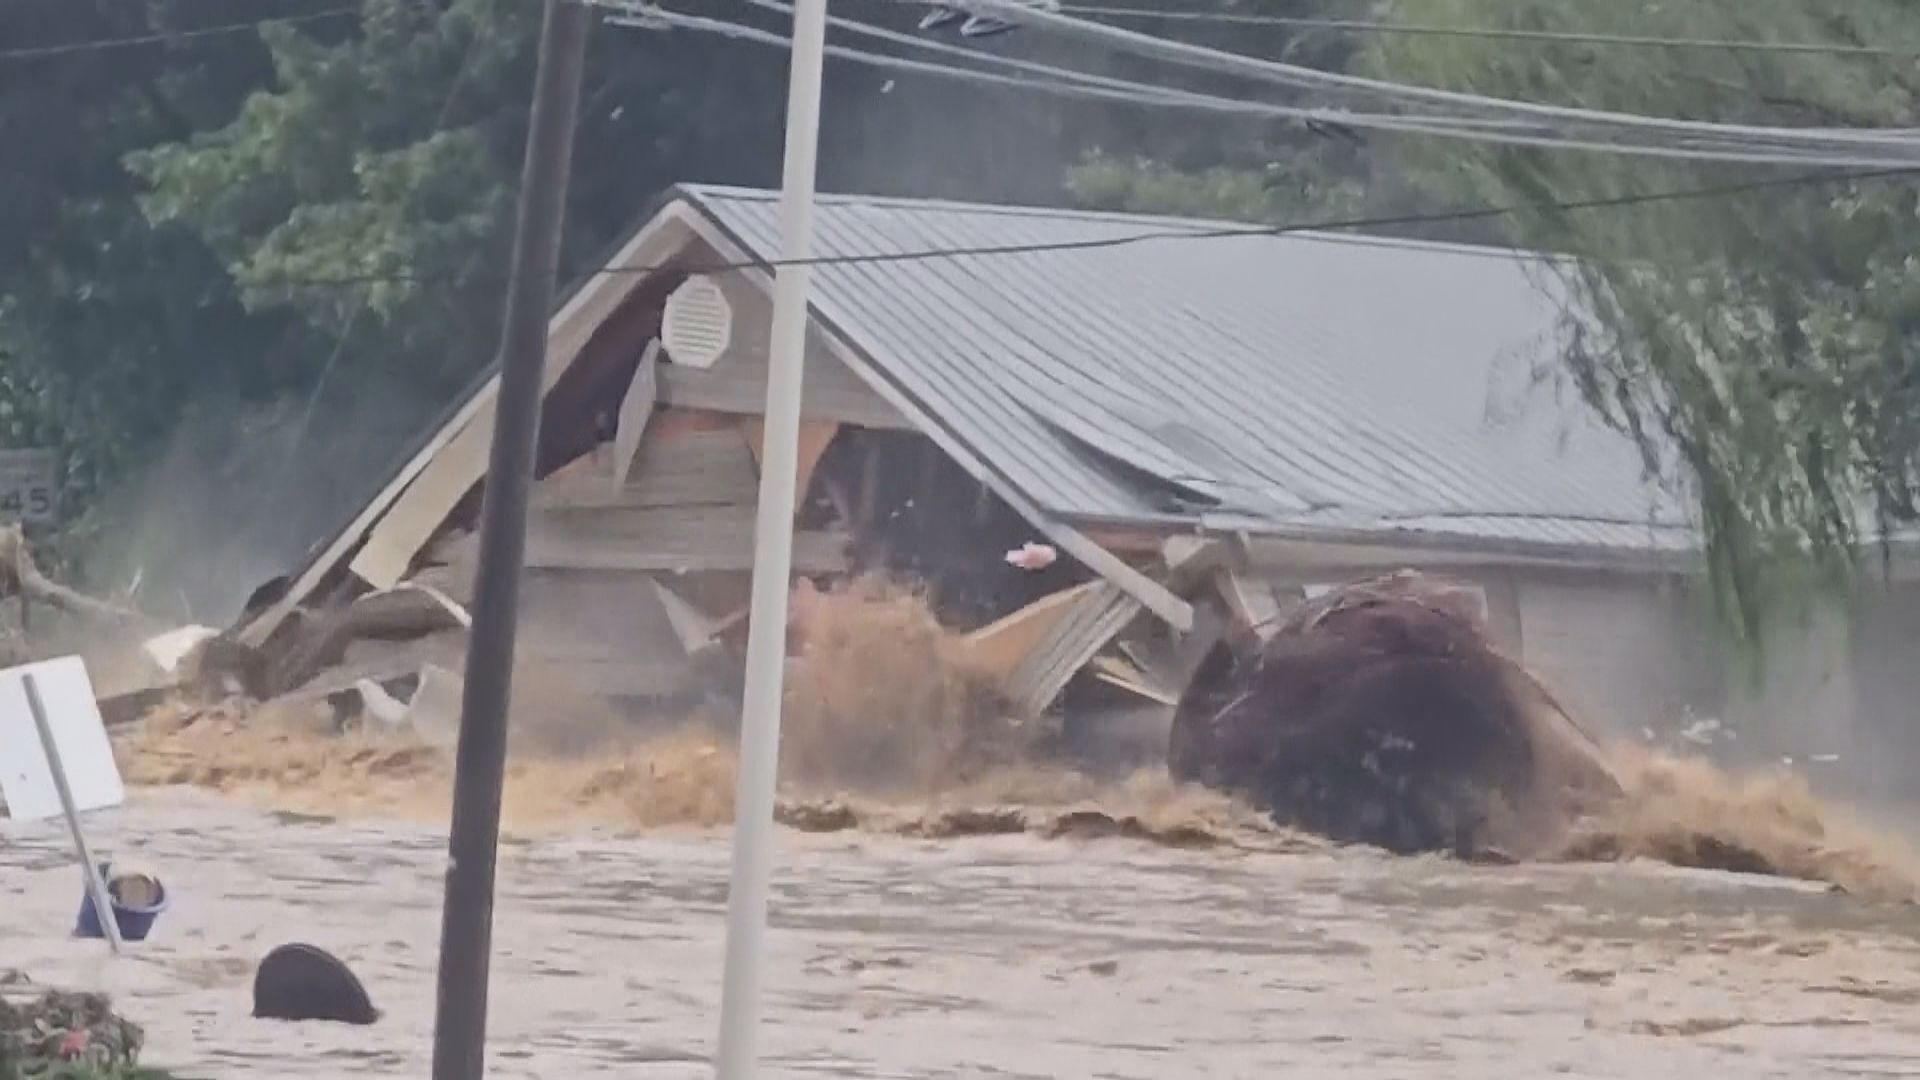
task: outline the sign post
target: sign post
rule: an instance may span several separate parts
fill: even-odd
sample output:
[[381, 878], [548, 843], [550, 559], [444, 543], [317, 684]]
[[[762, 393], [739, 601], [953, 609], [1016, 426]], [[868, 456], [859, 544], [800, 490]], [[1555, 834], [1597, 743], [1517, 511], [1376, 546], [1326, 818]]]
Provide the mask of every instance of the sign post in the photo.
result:
[[33, 672], [25, 672], [21, 675], [26, 699], [57, 794], [75, 846], [76, 855], [82, 866], [85, 887], [111, 952], [117, 955], [123, 950], [117, 918], [107, 886], [86, 842], [80, 821], [77, 803], [73, 795], [60, 750]]

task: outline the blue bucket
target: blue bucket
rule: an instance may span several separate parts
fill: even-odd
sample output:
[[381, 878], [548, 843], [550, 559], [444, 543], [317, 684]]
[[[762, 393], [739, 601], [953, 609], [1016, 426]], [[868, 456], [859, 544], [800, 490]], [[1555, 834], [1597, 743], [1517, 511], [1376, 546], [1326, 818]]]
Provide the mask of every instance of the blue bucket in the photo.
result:
[[[122, 941], [144, 941], [160, 913], [167, 907], [168, 899], [164, 885], [154, 878], [156, 896], [151, 904], [143, 906], [123, 904], [112, 893], [113, 878], [110, 865], [102, 863], [99, 867], [101, 878], [106, 882], [115, 920]], [[89, 891], [83, 888], [83, 895], [75, 932], [76, 936], [87, 938], [103, 938], [104, 931]]]

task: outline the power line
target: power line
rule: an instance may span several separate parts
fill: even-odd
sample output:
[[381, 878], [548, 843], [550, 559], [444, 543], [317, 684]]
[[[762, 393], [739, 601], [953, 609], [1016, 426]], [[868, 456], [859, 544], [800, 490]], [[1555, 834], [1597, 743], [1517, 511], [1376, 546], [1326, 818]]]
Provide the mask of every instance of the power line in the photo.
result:
[[[751, 269], [773, 269], [784, 266], [829, 266], [908, 263], [949, 259], [1006, 256], [1111, 249], [1151, 242], [1262, 238], [1300, 234], [1452, 224], [1531, 214], [1579, 212], [1625, 208], [1671, 202], [1698, 201], [1803, 187], [1920, 176], [1920, 167], [1839, 172], [1808, 173], [1713, 185], [1576, 200], [1506, 204], [1480, 208], [1318, 221], [1270, 226], [1165, 226], [1112, 236], [1071, 241], [913, 249], [906, 251], [814, 256], [806, 259], [753, 259], [707, 263], [670, 261], [638, 265], [603, 265], [583, 272], [585, 276], [642, 275], [670, 270], [694, 274], [714, 274]], [[435, 280], [428, 275], [370, 274], [326, 278], [280, 279], [276, 284], [291, 286], [343, 286], [385, 282]]]
[[[965, 81], [1009, 86], [1059, 95], [1246, 116], [1262, 116], [1360, 128], [1551, 149], [1620, 153], [1688, 161], [1853, 168], [1920, 165], [1920, 141], [1909, 142], [1906, 154], [1841, 147], [1819, 150], [1775, 145], [1750, 139], [1710, 140], [1691, 138], [1668, 144], [1614, 141], [1535, 121], [1435, 114], [1384, 114], [1246, 101], [1102, 77], [918, 40], [883, 29], [840, 20], [862, 32], [937, 50], [956, 51], [970, 58], [1056, 75], [1065, 81], [1022, 78], [833, 46], [825, 51], [834, 58], [866, 65]], [[687, 29], [784, 49], [791, 45], [788, 37], [744, 24], [664, 10], [650, 4], [624, 4], [603, 0], [601, 6], [635, 14], [613, 22], [645, 29]], [[791, 10], [775, 0], [750, 0], [775, 10]]]
[[[926, 34], [906, 34], [850, 19], [829, 16], [829, 24], [852, 33], [917, 48], [1053, 77], [1147, 94], [1163, 99], [1173, 98], [1223, 111], [1250, 112], [1312, 120], [1362, 122], [1370, 118], [1365, 114], [1350, 114], [1324, 108], [1313, 109], [1249, 102], [1108, 77], [1022, 60], [993, 52], [958, 47]], [[1446, 125], [1485, 129], [1518, 128], [1518, 122], [1450, 115], [1444, 118]], [[740, 0], [745, 3], [791, 17], [794, 7], [784, 0]], [[585, 0], [618, 10], [642, 10], [644, 6], [635, 0]], [[1883, 129], [1890, 134], [1918, 134], [1920, 129]], [[1793, 129], [1818, 134], [1831, 129]], [[914, 0], [884, 0], [896, 4]], [[1768, 162], [1783, 160], [1769, 157]]]
[[181, 41], [254, 31], [269, 23], [307, 23], [359, 14], [357, 7], [343, 7], [320, 11], [191, 29], [117, 38], [94, 39], [51, 45], [0, 51], [0, 60], [41, 58]]
[[[1098, 85], [1149, 93], [1162, 98], [1175, 97], [1185, 102], [1224, 111], [1265, 113], [1269, 115], [1364, 125], [1371, 118], [1365, 114], [1344, 113], [1324, 108], [1308, 109], [1250, 102], [1159, 87], [1133, 81], [1110, 78], [1016, 59], [991, 52], [961, 48], [921, 35], [904, 34], [854, 20], [829, 17], [829, 23], [860, 35], [993, 64]], [[1460, 116], [1444, 117], [1446, 126], [1492, 129], [1517, 127], [1515, 122]], [[743, 0], [744, 2], [791, 17], [793, 6], [783, 0]], [[1403, 131], [1406, 121], [1396, 116], [1394, 124], [1381, 125]], [[1785, 158], [1769, 157], [1763, 163], [1785, 162]], [[1579, 148], [1594, 148], [1591, 143], [1579, 143]], [[1860, 162], [1848, 161], [1839, 163], [1854, 167]], [[1888, 129], [1911, 134], [1914, 129]], [[1877, 160], [1871, 165], [1888, 164]], [[888, 0], [896, 4], [907, 0]], [[1423, 128], [1428, 118], [1422, 117]]]
[[1430, 24], [1408, 24], [1377, 21], [1199, 11], [1174, 11], [1137, 7], [1067, 4], [1058, 9], [1064, 13], [1096, 17], [1229, 25], [1260, 26], [1392, 35], [1448, 37], [1621, 47], [1720, 50], [1771, 53], [1848, 55], [1887, 58], [1920, 58], [1920, 49], [1887, 47], [1835, 42], [1775, 42], [1753, 39], [1683, 38], [1589, 32], [1526, 30], [1484, 26], [1458, 27]]
[[[1151, 230], [1118, 237], [1049, 244], [1009, 245], [818, 257], [803, 261], [809, 265], [909, 262], [929, 259], [1007, 255], [1108, 248], [1158, 240], [1276, 236], [1305, 231], [1337, 231], [1464, 222], [1538, 212], [1580, 211], [1717, 197], [1804, 185], [1890, 178], [1920, 173], [1920, 167], [1906, 166], [1841, 173], [1813, 174], [1599, 199], [1499, 206], [1479, 209], [1331, 221], [1287, 226]], [[1463, 134], [1442, 128], [1447, 124], [1480, 124], [1480, 136], [1510, 139], [1516, 136], [1486, 134], [1487, 121], [1450, 117], [1367, 117], [1335, 109], [1306, 109], [1225, 99], [1019, 62], [1021, 66], [1071, 78], [1084, 85], [1051, 84], [840, 49], [839, 55], [887, 62], [908, 68], [1048, 89], [1078, 91], [1154, 103], [1237, 107], [1240, 111], [1340, 122], [1362, 121], [1398, 124], [1400, 130], [1431, 134]], [[174, 41], [253, 30], [268, 22], [302, 23], [357, 14], [357, 8], [338, 8], [317, 12], [161, 34], [0, 51], [0, 59], [25, 58]], [[422, 275], [369, 274], [327, 278], [283, 279], [278, 283], [295, 287], [431, 280]], [[1198, 48], [1200, 53], [1247, 61], [1254, 64], [1398, 90], [1408, 88]], [[645, 16], [713, 24], [721, 32], [785, 39], [735, 24], [648, 9]], [[699, 268], [693, 272], [713, 272], [783, 265], [781, 261], [754, 260]], [[651, 273], [667, 268], [665, 264], [639, 267], [601, 266], [591, 274]], [[1795, 129], [1756, 129], [1675, 121], [1665, 122], [1712, 129], [1794, 133]], [[1031, 13], [1028, 9], [984, 0], [982, 6], [999, 9], [1014, 17]], [[1621, 147], [1610, 144], [1580, 144], [1588, 147], [1687, 154], [1667, 148]], [[1801, 160], [1794, 156], [1760, 159], [1773, 164]], [[1499, 102], [1441, 91], [1427, 91], [1432, 94]], [[1067, 19], [1073, 26], [1101, 28], [1099, 24]], [[957, 49], [984, 60], [1009, 59]], [[1160, 40], [1144, 35], [1131, 35], [1159, 44]], [[880, 29], [854, 23], [869, 32]], [[1582, 114], [1589, 110], [1556, 110]]]
[[[1089, 73], [993, 53], [970, 50], [921, 35], [903, 33], [851, 19], [829, 16], [828, 25], [857, 35], [1042, 76], [1040, 80], [1010, 78], [973, 70], [911, 61], [904, 58], [841, 48], [835, 54], [842, 59], [942, 76], [952, 76], [1075, 96], [1093, 96], [1148, 105], [1185, 105], [1206, 110], [1276, 118], [1338, 123], [1373, 121], [1404, 124], [1410, 119], [1391, 115], [1369, 116], [1336, 109], [1290, 106], [1233, 99]], [[789, 38], [747, 26], [621, 3], [616, 0], [590, 0], [612, 10], [643, 13], [635, 21], [615, 20], [616, 24], [652, 28], [651, 20], [698, 31], [707, 31], [756, 42], [786, 46]], [[783, 0], [741, 0], [745, 3], [784, 15], [791, 15], [794, 7]], [[1449, 123], [1492, 128], [1512, 125], [1505, 121], [1463, 119]], [[1110, 93], [1087, 95], [1061, 83], [1097, 87]]]
[[[1060, 80], [1126, 92], [1128, 100], [1137, 99], [1150, 104], [1185, 102], [1222, 111], [1233, 111], [1284, 118], [1338, 122], [1353, 119], [1353, 114], [1334, 109], [1287, 106], [1261, 102], [1248, 102], [1074, 70], [1053, 65], [953, 45], [924, 34], [908, 34], [848, 18], [829, 16], [828, 25], [861, 36]], [[790, 17], [795, 9], [785, 0], [741, 0], [741, 2]], [[1510, 122], [1461, 118], [1448, 123], [1490, 127], [1508, 126]], [[612, 0], [588, 0], [619, 10], [658, 10], [651, 8], [640, 9]], [[862, 58], [893, 59], [861, 54]], [[1382, 116], [1381, 120], [1394, 120], [1400, 117]], [[1014, 85], [1027, 84], [1029, 80], [1017, 80]]]
[[1400, 104], [1462, 108], [1490, 114], [1651, 134], [1688, 139], [1737, 139], [1767, 142], [1783, 148], [1797, 147], [1827, 149], [1871, 147], [1912, 154], [1920, 150], [1920, 142], [1911, 133], [1893, 129], [1803, 129], [1668, 119], [1628, 113], [1535, 103], [1405, 84], [1256, 58], [1067, 16], [1008, 0], [954, 0], [955, 5], [1017, 24], [1102, 43], [1122, 52], [1163, 60], [1220, 74], [1229, 73], [1303, 90], [1319, 90], [1369, 96]]

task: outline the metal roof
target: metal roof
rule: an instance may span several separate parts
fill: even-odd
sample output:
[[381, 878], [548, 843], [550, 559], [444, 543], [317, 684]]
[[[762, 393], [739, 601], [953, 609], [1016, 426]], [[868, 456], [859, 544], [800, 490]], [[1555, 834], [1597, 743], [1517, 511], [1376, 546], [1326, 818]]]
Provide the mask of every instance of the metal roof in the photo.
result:
[[[1572, 390], [1553, 383], [1564, 301], [1549, 259], [1502, 250], [1301, 232], [1282, 236], [1156, 239], [1105, 248], [819, 265], [815, 271], [814, 316], [995, 471], [1049, 513], [1070, 521], [1212, 525], [1257, 533], [1327, 526], [1445, 538], [1648, 551], [1691, 547], [1693, 535], [1675, 501], [1646, 479], [1634, 447], [1593, 420]], [[1217, 222], [848, 196], [820, 196], [815, 229], [817, 257], [1104, 241], [1149, 231], [1218, 231]], [[777, 193], [691, 185], [679, 192], [757, 257], [772, 260], [778, 249]]]

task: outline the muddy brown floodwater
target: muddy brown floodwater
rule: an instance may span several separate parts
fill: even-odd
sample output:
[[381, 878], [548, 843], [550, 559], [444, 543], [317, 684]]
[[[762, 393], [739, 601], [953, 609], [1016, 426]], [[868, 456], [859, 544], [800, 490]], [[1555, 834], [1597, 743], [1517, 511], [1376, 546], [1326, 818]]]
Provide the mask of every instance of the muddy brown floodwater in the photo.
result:
[[[857, 832], [815, 835], [783, 830], [767, 968], [766, 1075], [868, 1077], [1577, 1077], [1920, 1076], [1920, 918], [1913, 907], [1837, 895], [1817, 885], [1633, 864], [1488, 867], [1305, 846], [1290, 851], [1186, 850], [1129, 839], [1065, 840], [1023, 835], [931, 840]], [[59, 826], [0, 822], [0, 959], [44, 982], [110, 989], [149, 1032], [148, 1060], [203, 1077], [423, 1077], [428, 1069], [444, 837], [430, 826], [271, 813], [203, 792], [139, 790], [126, 808], [89, 817], [95, 846], [161, 868], [175, 896], [151, 940], [111, 963], [101, 942], [69, 940], [80, 884]], [[725, 830], [682, 828], [635, 833], [580, 827], [509, 840], [502, 855], [491, 1015], [492, 1077], [705, 1077], [716, 1023], [728, 853]], [[387, 1016], [366, 1029], [250, 1020], [251, 967], [275, 943], [312, 941], [350, 960]]]

